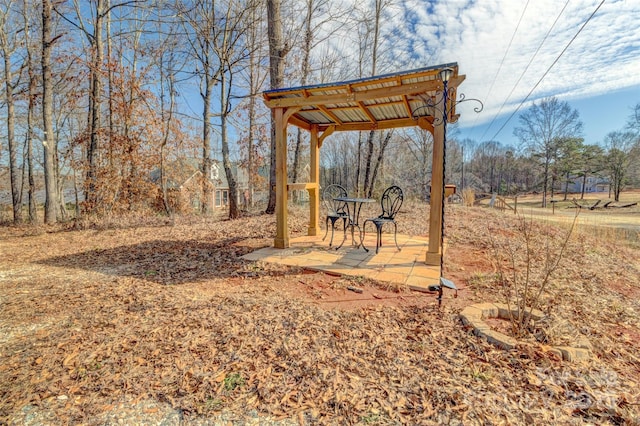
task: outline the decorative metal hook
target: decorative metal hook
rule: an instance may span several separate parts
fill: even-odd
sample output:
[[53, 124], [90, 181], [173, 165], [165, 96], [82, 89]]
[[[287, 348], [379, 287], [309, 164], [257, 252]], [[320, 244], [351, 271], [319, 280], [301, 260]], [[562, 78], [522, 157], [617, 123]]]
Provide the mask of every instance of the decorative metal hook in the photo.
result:
[[470, 101], [474, 101], [479, 103], [479, 106], [477, 106], [473, 108], [474, 112], [479, 113], [483, 110], [484, 105], [483, 104], [479, 99], [475, 98], [469, 98], [467, 99], [464, 94], [465, 93], [460, 93], [460, 95], [459, 100], [454, 103], [454, 106], [464, 102]]
[[[438, 102], [434, 102], [433, 97], [429, 96], [426, 100], [422, 95], [421, 97], [424, 101], [425, 104], [415, 109], [412, 113], [412, 117], [415, 121], [420, 117], [415, 114], [423, 109], [433, 109], [434, 113], [429, 115], [434, 117], [433, 125], [438, 125], [444, 122], [445, 113], [448, 106], [444, 104], [445, 100], [449, 100], [451, 95], [454, 93], [454, 88], [447, 88], [446, 97], [443, 90], [438, 90], [435, 97], [439, 99]], [[484, 105], [479, 99], [473, 98], [468, 98], [461, 92], [457, 101], [451, 101], [449, 109], [451, 109], [463, 102], [474, 101], [479, 103], [479, 106], [474, 107], [474, 112], [479, 113], [483, 110]], [[435, 110], [437, 110], [440, 114], [436, 115]], [[447, 122], [451, 123], [456, 121], [447, 121]]]

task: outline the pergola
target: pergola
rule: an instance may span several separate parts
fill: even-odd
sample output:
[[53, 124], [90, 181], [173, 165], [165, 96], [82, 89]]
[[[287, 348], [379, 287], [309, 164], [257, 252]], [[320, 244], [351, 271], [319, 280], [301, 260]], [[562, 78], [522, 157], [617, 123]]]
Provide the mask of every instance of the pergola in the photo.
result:
[[[308, 231], [308, 236], [317, 236], [319, 231], [320, 190], [319, 185], [319, 151], [328, 136], [339, 131], [361, 131], [380, 130], [416, 126], [431, 133], [434, 141], [432, 170], [428, 249], [425, 260], [426, 264], [439, 265], [441, 258], [442, 209], [444, 185], [444, 150], [446, 121], [456, 122], [455, 102], [458, 85], [464, 81], [465, 75], [458, 75], [458, 63], [449, 63], [425, 68], [350, 81], [271, 90], [263, 93], [266, 105], [272, 110], [275, 124], [276, 158], [276, 232], [274, 247], [283, 249], [290, 247], [288, 221], [288, 191], [306, 189], [309, 193], [310, 217]], [[310, 132], [310, 182], [287, 182], [287, 130], [289, 123]], [[442, 82], [442, 70], [450, 70], [447, 83]], [[448, 97], [443, 92], [446, 84]], [[448, 117], [442, 117], [445, 110]]]

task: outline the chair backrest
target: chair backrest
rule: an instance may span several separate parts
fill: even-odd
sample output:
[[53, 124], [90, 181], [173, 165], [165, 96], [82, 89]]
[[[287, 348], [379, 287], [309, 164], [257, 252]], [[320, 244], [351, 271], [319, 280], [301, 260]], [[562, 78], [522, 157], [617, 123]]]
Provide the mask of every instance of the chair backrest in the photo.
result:
[[382, 196], [381, 201], [382, 213], [378, 218], [393, 220], [400, 209], [403, 202], [403, 194], [402, 189], [398, 186], [391, 186], [385, 190]]
[[348, 195], [347, 190], [339, 184], [331, 184], [324, 189], [322, 194], [323, 204], [327, 210], [328, 214], [339, 214], [347, 215], [347, 206], [346, 202], [337, 201], [333, 198], [342, 197], [347, 197]]

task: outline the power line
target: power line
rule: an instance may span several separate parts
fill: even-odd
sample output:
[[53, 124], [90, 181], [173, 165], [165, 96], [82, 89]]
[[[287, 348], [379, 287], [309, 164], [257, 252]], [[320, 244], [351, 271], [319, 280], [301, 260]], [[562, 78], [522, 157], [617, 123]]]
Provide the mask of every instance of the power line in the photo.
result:
[[548, 37], [557, 23], [559, 19], [568, 5], [571, 0], [567, 0], [564, 6], [560, 12], [557, 16], [554, 22], [548, 31], [536, 50], [517, 81], [514, 85], [509, 94], [505, 100], [502, 104], [498, 112], [494, 117], [489, 125], [485, 130], [480, 139], [482, 141], [484, 137], [502, 111], [505, 105], [510, 98], [513, 93], [539, 52]]
[[548, 68], [531, 90], [505, 122], [502, 126], [494, 135], [491, 140], [495, 139], [498, 134], [503, 130], [506, 125], [513, 117], [519, 110], [522, 106], [528, 99], [533, 92], [538, 86], [562, 56], [585, 27], [590, 21], [600, 8], [604, 4], [606, 0], [602, 0], [601, 2], [594, 11], [585, 22], [574, 36], [569, 42], [558, 56]]
[[[506, 58], [508, 54], [513, 41], [514, 40], [525, 13], [528, 7], [529, 0], [527, 0], [527, 3], [526, 3], [516, 27], [513, 33], [507, 48], [500, 63], [499, 67], [495, 74], [492, 82], [485, 96], [485, 99], [488, 99], [491, 92], [493, 88]], [[475, 121], [473, 127], [479, 118], [477, 116]]]

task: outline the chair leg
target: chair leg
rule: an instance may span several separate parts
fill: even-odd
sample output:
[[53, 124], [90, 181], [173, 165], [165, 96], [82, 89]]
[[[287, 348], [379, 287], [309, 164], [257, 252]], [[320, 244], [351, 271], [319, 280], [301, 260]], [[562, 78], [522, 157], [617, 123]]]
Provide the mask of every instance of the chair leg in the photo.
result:
[[[328, 216], [326, 226], [327, 230], [326, 233], [328, 233], [329, 227], [329, 220], [331, 223], [331, 236], [329, 244], [329, 247], [333, 246], [332, 245], [333, 240], [334, 236], [335, 224], [338, 219], [339, 218], [329, 217]], [[325, 237], [326, 239], [326, 235], [325, 233]]]
[[377, 232], [376, 252], [376, 254], [378, 253], [379, 249], [382, 245], [382, 224], [376, 224]]
[[397, 239], [397, 224], [394, 222], [393, 221], [394, 227], [394, 237], [396, 246], [399, 252], [401, 249], [398, 244]]
[[368, 219], [363, 222], [362, 229], [361, 242], [362, 246], [366, 252], [369, 252], [369, 249], [365, 247], [364, 241], [366, 234], [365, 229], [366, 231], [366, 223], [371, 221], [369, 221]]
[[331, 218], [331, 225], [332, 229], [331, 232], [331, 238], [329, 246], [331, 247], [332, 245], [335, 229], [335, 225], [338, 219], [336, 218]]
[[344, 218], [344, 224], [343, 222], [344, 230], [344, 234], [342, 242], [336, 248], [336, 250], [339, 250], [344, 244], [347, 239], [347, 228], [348, 230], [347, 222], [348, 218]]
[[326, 238], [328, 234], [329, 230], [329, 225], [330, 218], [328, 217], [327, 216], [325, 225], [326, 231], [324, 237], [323, 236], [322, 240], [323, 242]]

